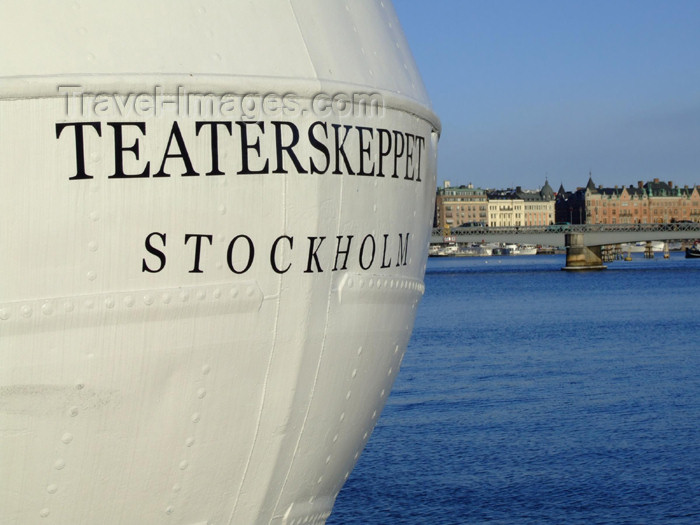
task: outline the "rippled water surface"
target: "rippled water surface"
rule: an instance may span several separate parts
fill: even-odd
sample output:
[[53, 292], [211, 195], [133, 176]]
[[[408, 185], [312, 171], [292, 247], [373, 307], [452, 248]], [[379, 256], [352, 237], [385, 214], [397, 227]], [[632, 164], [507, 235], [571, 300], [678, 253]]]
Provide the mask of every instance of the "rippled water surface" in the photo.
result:
[[389, 400], [363, 455], [339, 496], [328, 524], [647, 524], [700, 524], [700, 260], [686, 260], [677, 252], [670, 259], [637, 259], [611, 263], [607, 271], [575, 274], [560, 271], [564, 256], [549, 256], [430, 259], [426, 279], [427, 290], [418, 312], [414, 333]]

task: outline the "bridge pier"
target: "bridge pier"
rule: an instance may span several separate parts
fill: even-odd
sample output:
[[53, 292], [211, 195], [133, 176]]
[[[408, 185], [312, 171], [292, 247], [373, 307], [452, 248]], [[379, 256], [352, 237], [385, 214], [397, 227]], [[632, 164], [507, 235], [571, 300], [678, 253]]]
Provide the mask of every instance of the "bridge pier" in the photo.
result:
[[645, 247], [645, 258], [652, 259], [654, 258], [653, 246], [651, 241], [647, 241]]
[[601, 270], [608, 268], [603, 265], [602, 254], [602, 246], [585, 246], [583, 242], [584, 233], [568, 233], [565, 235], [566, 257], [566, 266], [561, 270], [572, 271]]

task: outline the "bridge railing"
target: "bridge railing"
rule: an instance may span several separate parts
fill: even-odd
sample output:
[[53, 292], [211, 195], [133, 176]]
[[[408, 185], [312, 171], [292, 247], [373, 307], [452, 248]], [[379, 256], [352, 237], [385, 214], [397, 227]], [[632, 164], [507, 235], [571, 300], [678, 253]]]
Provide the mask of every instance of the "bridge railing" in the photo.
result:
[[[631, 224], [559, 224], [543, 226], [486, 227], [482, 226], [460, 227], [450, 229], [449, 234], [442, 228], [433, 228], [432, 233], [433, 238], [447, 235], [452, 236], [467, 235], [472, 236], [490, 234], [513, 236], [537, 233], [581, 233], [604, 232], [686, 232], [696, 234], [700, 231], [700, 223], [690, 222]], [[689, 235], [690, 239], [696, 235]]]

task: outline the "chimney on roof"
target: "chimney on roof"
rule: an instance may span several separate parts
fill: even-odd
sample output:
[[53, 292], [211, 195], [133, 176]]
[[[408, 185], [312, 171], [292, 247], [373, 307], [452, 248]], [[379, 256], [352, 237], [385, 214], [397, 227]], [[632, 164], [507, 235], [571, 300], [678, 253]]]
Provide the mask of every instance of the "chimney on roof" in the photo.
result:
[[673, 181], [668, 181], [668, 184], [669, 188], [673, 189], [674, 185], [673, 187]]
[[643, 185], [643, 181], [638, 181], [637, 184], [639, 189], [642, 189], [644, 184]]
[[653, 181], [655, 183], [659, 183], [659, 178], [654, 178]]

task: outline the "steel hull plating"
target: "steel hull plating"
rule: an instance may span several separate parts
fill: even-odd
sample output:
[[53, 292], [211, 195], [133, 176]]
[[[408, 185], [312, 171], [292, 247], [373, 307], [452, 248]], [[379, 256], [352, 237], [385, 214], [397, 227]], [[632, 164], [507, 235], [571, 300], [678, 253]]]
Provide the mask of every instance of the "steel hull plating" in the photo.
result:
[[[329, 79], [299, 74], [290, 79], [260, 75], [126, 73], [116, 58], [110, 71], [66, 66], [65, 75], [36, 76], [22, 70], [0, 79], [0, 194], [2, 254], [0, 268], [0, 523], [125, 524], [323, 523], [366, 442], [385, 403], [408, 342], [423, 284], [435, 183], [437, 124], [421, 97], [400, 95], [377, 83], [381, 112], [341, 114], [314, 106], [318, 93], [353, 92], [349, 73]], [[230, 113], [220, 100], [232, 93], [262, 93], [294, 94], [294, 101], [246, 116], [242, 104]], [[311, 5], [293, 5], [306, 59], [314, 60], [308, 25]], [[189, 109], [192, 93], [206, 93], [218, 101], [207, 114]], [[355, 21], [382, 6], [364, 3]], [[342, 12], [324, 20], [343, 29]], [[65, 86], [79, 86], [85, 95], [66, 94]], [[5, 60], [4, 71], [25, 67]]]

